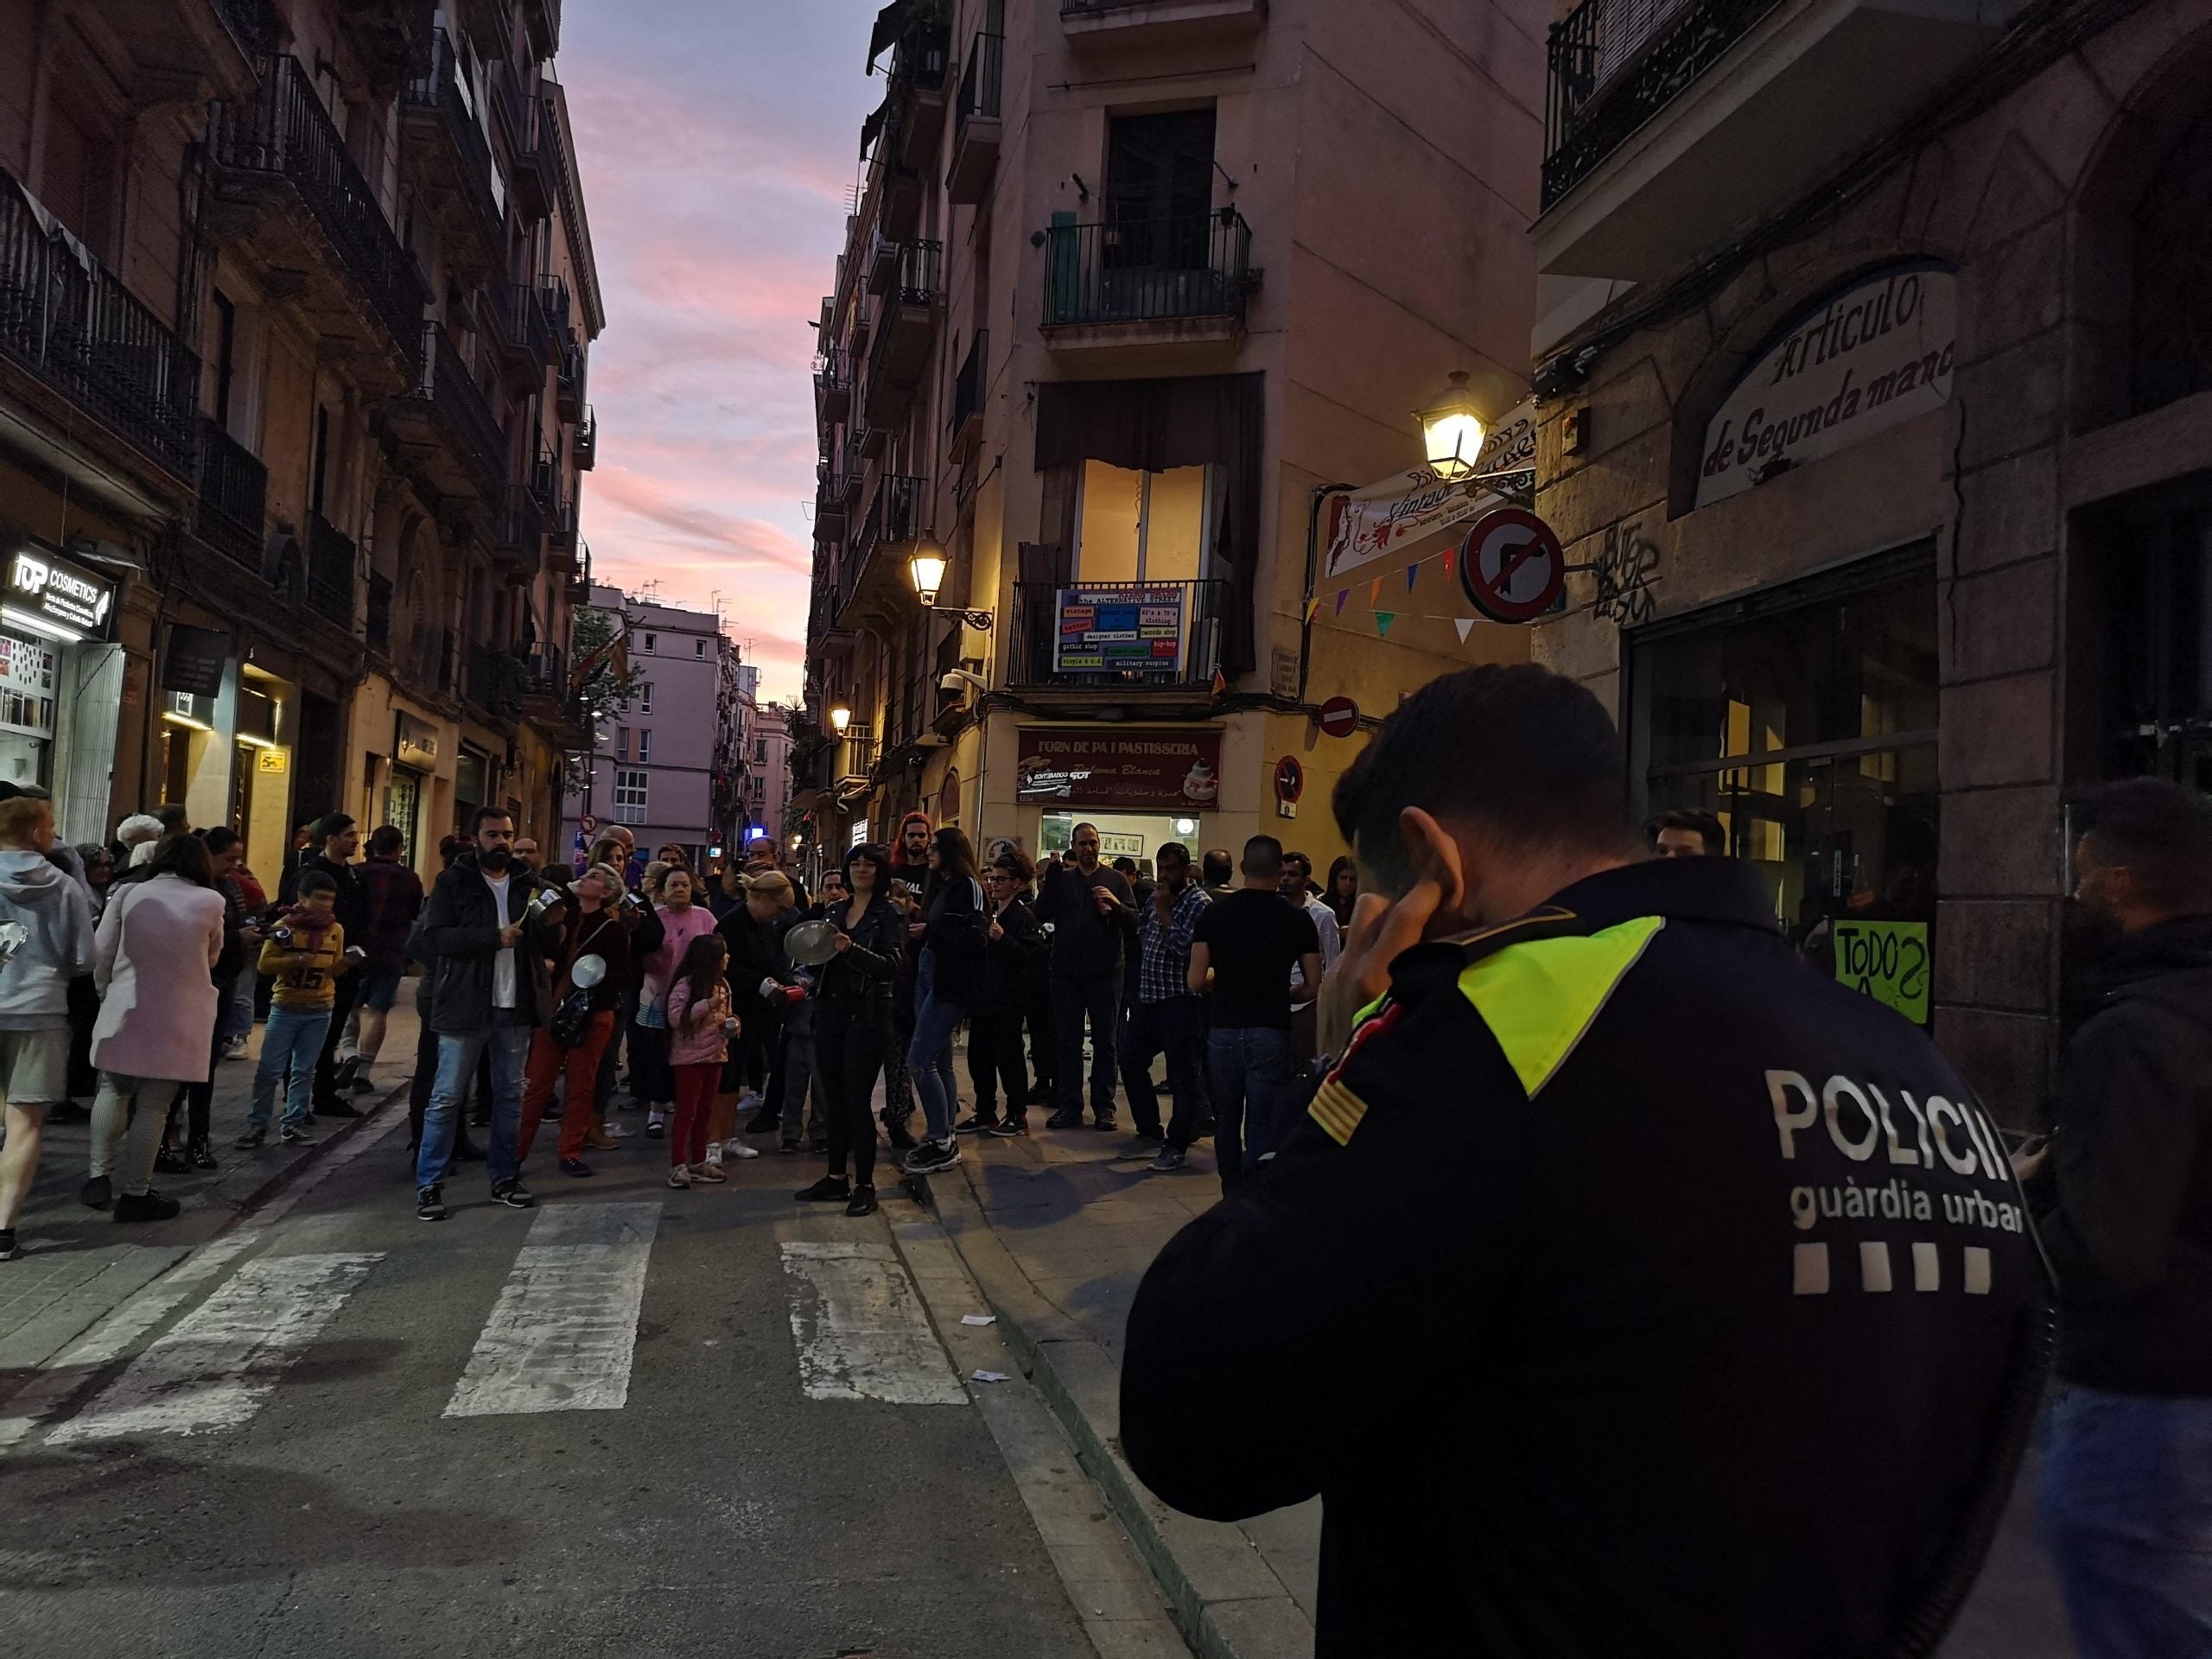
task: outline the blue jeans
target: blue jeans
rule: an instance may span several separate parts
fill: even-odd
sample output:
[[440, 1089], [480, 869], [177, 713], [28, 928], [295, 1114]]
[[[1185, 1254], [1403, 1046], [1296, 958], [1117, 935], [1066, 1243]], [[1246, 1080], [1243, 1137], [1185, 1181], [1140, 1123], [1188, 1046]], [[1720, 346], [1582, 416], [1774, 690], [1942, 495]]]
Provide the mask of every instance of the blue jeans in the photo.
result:
[[1058, 976], [1052, 977], [1052, 1025], [1057, 1041], [1055, 1082], [1058, 1109], [1080, 1117], [1084, 1088], [1082, 1053], [1085, 1019], [1089, 1020], [1092, 1049], [1089, 1096], [1094, 1120], [1110, 1124], [1116, 1118], [1115, 1092], [1122, 977], [1117, 972], [1085, 977]]
[[940, 999], [935, 993], [935, 950], [925, 946], [918, 957], [915, 985], [915, 1030], [907, 1052], [907, 1060], [924, 1111], [928, 1137], [939, 1141], [952, 1136], [953, 1104], [957, 1098], [951, 1043], [953, 1031], [968, 1015], [964, 1006]]
[[2041, 1528], [2057, 1565], [2070, 1623], [2082, 1659], [2168, 1659], [2212, 1653], [2212, 1399], [2133, 1396], [2070, 1385], [2052, 1402], [2038, 1498]]
[[1208, 1072], [1216, 1126], [1215, 1144], [1217, 1164], [1224, 1192], [1234, 1186], [1253, 1166], [1278, 1149], [1288, 1129], [1275, 1121], [1277, 1106], [1294, 1073], [1291, 1033], [1281, 1027], [1214, 1027], [1208, 1036]]
[[494, 1186], [519, 1174], [517, 1146], [524, 1067], [532, 1028], [520, 1024], [509, 1024], [461, 1033], [439, 1033], [436, 1078], [424, 1122], [416, 1173], [418, 1187], [441, 1182], [449, 1161], [456, 1131], [475, 1079], [480, 1056], [489, 1053], [493, 1088], [486, 1172]]
[[290, 1070], [282, 1126], [289, 1129], [303, 1127], [310, 1117], [315, 1067], [332, 1019], [330, 1008], [298, 1009], [273, 1005], [264, 1031], [264, 1044], [255, 1072], [248, 1121], [249, 1129], [265, 1130], [270, 1121], [277, 1083]]
[[1175, 995], [1154, 1002], [1139, 1002], [1129, 1011], [1121, 1059], [1122, 1083], [1130, 1102], [1135, 1129], [1141, 1135], [1162, 1138], [1157, 1090], [1150, 1070], [1154, 1056], [1164, 1052], [1173, 1111], [1164, 1138], [1173, 1146], [1185, 1150], [1195, 1138], [1200, 1109], [1198, 1076], [1204, 1065], [1202, 1000], [1195, 995]]

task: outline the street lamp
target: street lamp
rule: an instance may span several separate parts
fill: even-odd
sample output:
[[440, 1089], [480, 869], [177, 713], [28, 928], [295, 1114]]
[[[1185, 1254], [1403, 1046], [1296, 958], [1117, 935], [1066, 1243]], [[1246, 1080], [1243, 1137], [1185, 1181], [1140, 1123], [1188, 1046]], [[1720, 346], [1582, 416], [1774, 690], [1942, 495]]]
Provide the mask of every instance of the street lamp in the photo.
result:
[[1469, 385], [1469, 372], [1456, 370], [1449, 374], [1447, 385], [1415, 414], [1422, 427], [1426, 454], [1429, 466], [1447, 480], [1471, 474], [1482, 448], [1486, 426]]
[[842, 702], [832, 707], [829, 711], [829, 720], [833, 731], [841, 737], [845, 734], [852, 717], [852, 710]]
[[920, 602], [926, 608], [934, 608], [948, 566], [942, 547], [929, 540], [918, 541], [909, 558], [910, 576]]

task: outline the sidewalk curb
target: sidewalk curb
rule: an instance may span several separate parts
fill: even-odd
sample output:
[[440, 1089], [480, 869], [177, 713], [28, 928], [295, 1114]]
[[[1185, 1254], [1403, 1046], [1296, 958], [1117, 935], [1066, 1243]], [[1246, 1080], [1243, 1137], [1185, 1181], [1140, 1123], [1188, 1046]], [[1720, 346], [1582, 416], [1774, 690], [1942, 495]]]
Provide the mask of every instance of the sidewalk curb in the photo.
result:
[[925, 1206], [963, 1259], [998, 1320], [1008, 1348], [1069, 1435], [1080, 1463], [1157, 1586], [1179, 1630], [1199, 1659], [1276, 1659], [1313, 1652], [1313, 1624], [1250, 1539], [1234, 1525], [1196, 1520], [1167, 1509], [1146, 1490], [1118, 1449], [1119, 1366], [1099, 1344], [1039, 1294], [996, 1235], [962, 1166], [955, 1189], [940, 1194], [934, 1179], [922, 1181]]
[[327, 1120], [340, 1124], [319, 1138], [305, 1157], [297, 1158], [275, 1171], [234, 1205], [232, 1216], [210, 1236], [211, 1242], [245, 1223], [307, 1173], [320, 1166], [334, 1148], [343, 1146], [378, 1120], [384, 1111], [406, 1095], [412, 1085], [412, 1077], [387, 1089], [354, 1119]]

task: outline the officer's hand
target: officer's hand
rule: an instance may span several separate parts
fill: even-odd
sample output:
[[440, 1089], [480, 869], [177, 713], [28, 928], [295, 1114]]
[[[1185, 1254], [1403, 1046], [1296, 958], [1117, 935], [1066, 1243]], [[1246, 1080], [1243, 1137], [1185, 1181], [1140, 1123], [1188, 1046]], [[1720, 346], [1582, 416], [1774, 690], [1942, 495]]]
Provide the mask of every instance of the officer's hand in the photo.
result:
[[2010, 1163], [2016, 1178], [2022, 1182], [2031, 1180], [2042, 1168], [2049, 1156], [2050, 1144], [2048, 1137], [2037, 1136], [2010, 1154]]
[[1351, 1033], [1355, 1014], [1389, 988], [1390, 966], [1399, 954], [1418, 944], [1442, 902], [1441, 888], [1435, 880], [1424, 879], [1394, 902], [1377, 892], [1362, 893], [1357, 902], [1344, 950], [1324, 980], [1318, 1000], [1319, 1046], [1324, 1054], [1340, 1054]]

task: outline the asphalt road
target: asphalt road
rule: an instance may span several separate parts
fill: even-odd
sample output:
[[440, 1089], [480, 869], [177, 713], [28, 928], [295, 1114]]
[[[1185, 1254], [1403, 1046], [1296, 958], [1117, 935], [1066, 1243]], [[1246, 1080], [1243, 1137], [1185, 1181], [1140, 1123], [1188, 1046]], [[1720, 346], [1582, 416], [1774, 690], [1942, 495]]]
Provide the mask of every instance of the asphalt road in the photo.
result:
[[[402, 1154], [404, 1127], [357, 1149], [276, 1219], [248, 1224], [228, 1257], [185, 1268], [188, 1292], [111, 1364], [88, 1363], [49, 1413], [0, 1402], [0, 1623], [11, 1651], [74, 1656], [635, 1655], [1089, 1656], [1095, 1652], [967, 1372], [970, 1339], [935, 1291], [929, 1315], [894, 1249], [891, 1225], [916, 1213], [901, 1199], [863, 1222], [790, 1202], [815, 1163], [772, 1154], [739, 1166], [728, 1187], [669, 1191], [658, 1142], [603, 1158], [594, 1180], [541, 1177], [536, 1212], [492, 1205], [475, 1166], [449, 1187], [450, 1220], [417, 1222]], [[1055, 1449], [1039, 1439], [1050, 1475], [1079, 1503]], [[1017, 1376], [988, 1405], [1007, 1409]]]

